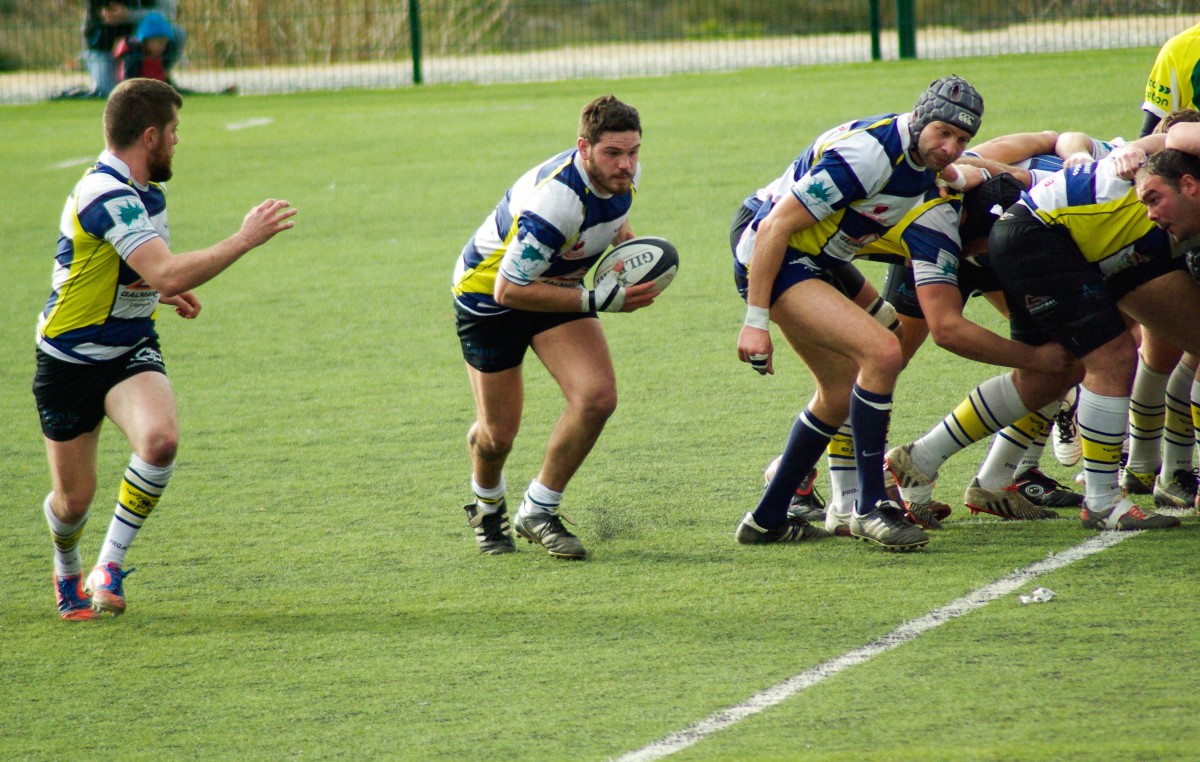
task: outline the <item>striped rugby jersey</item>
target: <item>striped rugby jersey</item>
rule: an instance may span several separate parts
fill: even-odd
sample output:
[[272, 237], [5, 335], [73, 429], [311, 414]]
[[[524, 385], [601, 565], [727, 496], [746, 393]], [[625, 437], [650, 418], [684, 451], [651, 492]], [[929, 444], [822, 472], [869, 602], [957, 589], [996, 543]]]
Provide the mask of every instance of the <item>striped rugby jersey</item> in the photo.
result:
[[943, 284], [957, 286], [959, 269], [962, 258], [959, 225], [963, 196], [954, 193], [943, 199], [936, 188], [931, 188], [926, 194], [923, 202], [912, 210], [897, 224], [885, 232], [883, 236], [861, 248], [858, 256], [877, 261], [900, 262], [911, 258], [916, 285]]
[[1111, 158], [1094, 163], [1077, 165], [1056, 173], [1023, 194], [1019, 203], [1027, 207], [1044, 223], [1065, 227], [1088, 262], [1098, 264], [1100, 271], [1106, 275], [1134, 266], [1148, 257], [1171, 252], [1168, 235], [1148, 219], [1144, 205], [1138, 200], [1133, 181], [1117, 177]]
[[819, 221], [816, 225], [793, 234], [789, 240], [790, 247], [811, 257], [816, 267], [827, 267], [854, 258], [862, 247], [876, 240], [924, 201], [926, 191], [935, 185], [936, 173], [915, 163], [910, 156], [909, 113], [885, 115], [847, 122], [824, 133], [765, 191], [770, 198], [762, 206], [738, 245], [738, 260], [749, 266], [758, 225], [785, 194], [791, 193]]
[[165, 188], [155, 182], [143, 187], [131, 178], [128, 165], [106, 150], [76, 185], [63, 210], [52, 278], [52, 290], [37, 325], [37, 347], [59, 360], [78, 363], [98, 363], [118, 357], [156, 335], [154, 324], [159, 296], [125, 261], [137, 247], [158, 236], [169, 242]]
[[605, 194], [594, 188], [576, 148], [558, 154], [523, 175], [508, 191], [461, 251], [452, 279], [452, 289], [458, 306], [476, 315], [489, 316], [511, 311], [495, 302], [493, 295], [498, 275], [518, 285], [539, 282], [569, 288], [580, 288], [585, 274], [610, 245], [626, 221], [641, 175], [640, 163], [634, 175], [631, 191], [618, 195]]

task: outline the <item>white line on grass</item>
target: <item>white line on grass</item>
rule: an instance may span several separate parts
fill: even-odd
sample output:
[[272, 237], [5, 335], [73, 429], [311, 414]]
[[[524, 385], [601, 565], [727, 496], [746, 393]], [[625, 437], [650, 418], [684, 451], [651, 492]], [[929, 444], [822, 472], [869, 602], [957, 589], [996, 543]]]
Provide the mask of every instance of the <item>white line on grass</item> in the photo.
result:
[[229, 131], [233, 131], [270, 125], [274, 120], [270, 117], [254, 117], [242, 121], [227, 123], [224, 128]]
[[803, 690], [813, 686], [838, 673], [913, 640], [923, 633], [980, 608], [990, 602], [1008, 595], [1035, 578], [1100, 552], [1139, 532], [1104, 532], [1081, 544], [1025, 567], [953, 601], [938, 609], [901, 625], [891, 632], [864, 646], [809, 669], [755, 695], [740, 704], [719, 711], [687, 728], [620, 757], [618, 762], [646, 762], [663, 758], [687, 748], [711, 735], [778, 704]]
[[96, 161], [96, 156], [91, 156], [65, 160], [52, 165], [54, 169], [64, 169], [87, 164], [92, 163]]

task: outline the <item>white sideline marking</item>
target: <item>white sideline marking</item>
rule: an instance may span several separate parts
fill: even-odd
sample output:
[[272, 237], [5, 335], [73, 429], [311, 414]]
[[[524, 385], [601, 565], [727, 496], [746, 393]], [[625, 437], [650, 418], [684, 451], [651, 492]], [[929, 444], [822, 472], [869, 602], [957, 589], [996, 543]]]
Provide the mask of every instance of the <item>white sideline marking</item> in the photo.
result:
[[243, 121], [227, 123], [224, 129], [232, 131], [255, 127], [265, 126], [273, 123], [273, 118], [269, 117], [257, 117], [247, 119]]
[[1010, 594], [1035, 578], [1100, 552], [1141, 532], [1104, 532], [1081, 544], [1032, 564], [955, 600], [938, 609], [901, 625], [891, 632], [864, 646], [811, 668], [757, 694], [739, 704], [717, 712], [687, 728], [620, 757], [618, 762], [646, 762], [660, 759], [685, 749], [713, 734], [778, 704], [805, 689], [813, 686], [838, 673], [915, 639], [921, 634]]
[[96, 161], [96, 156], [65, 160], [52, 165], [54, 169], [64, 169], [87, 164], [92, 163]]

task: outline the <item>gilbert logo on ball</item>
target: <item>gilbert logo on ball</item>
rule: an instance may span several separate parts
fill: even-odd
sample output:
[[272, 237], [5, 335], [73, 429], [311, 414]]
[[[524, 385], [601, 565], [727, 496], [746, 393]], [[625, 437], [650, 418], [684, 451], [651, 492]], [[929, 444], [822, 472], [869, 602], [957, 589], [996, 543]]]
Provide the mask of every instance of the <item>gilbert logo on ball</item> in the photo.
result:
[[627, 287], [653, 281], [660, 293], [672, 282], [679, 269], [679, 254], [674, 246], [664, 238], [646, 236], [630, 239], [612, 248], [598, 262], [593, 273], [594, 283], [611, 274]]

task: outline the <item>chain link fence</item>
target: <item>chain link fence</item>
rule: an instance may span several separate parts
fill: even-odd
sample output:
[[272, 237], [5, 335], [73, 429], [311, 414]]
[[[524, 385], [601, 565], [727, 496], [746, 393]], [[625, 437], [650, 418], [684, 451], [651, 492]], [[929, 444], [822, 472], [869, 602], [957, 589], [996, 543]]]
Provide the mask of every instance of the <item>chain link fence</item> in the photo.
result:
[[[187, 33], [184, 56], [171, 75], [178, 85], [194, 90], [275, 93], [319, 89], [398, 87], [421, 83], [538, 81], [587, 77], [624, 77], [761, 67], [846, 63], [914, 56], [925, 59], [1162, 45], [1167, 38], [1200, 22], [1200, 0], [652, 0], [179, 0], [177, 23]], [[80, 64], [83, 0], [0, 0], [0, 103], [32, 102], [90, 82], [86, 68]]]

